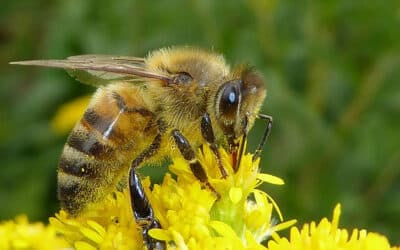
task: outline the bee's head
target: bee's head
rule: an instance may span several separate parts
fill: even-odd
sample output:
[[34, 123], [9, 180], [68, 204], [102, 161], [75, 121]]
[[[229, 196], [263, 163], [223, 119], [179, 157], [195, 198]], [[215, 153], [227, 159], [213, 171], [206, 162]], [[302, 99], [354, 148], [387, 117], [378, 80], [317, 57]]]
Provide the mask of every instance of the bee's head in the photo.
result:
[[238, 139], [253, 125], [255, 118], [266, 95], [266, 91], [263, 80], [257, 73], [250, 69], [246, 68], [241, 68], [234, 73], [232, 79], [227, 81], [219, 87], [216, 93], [215, 104], [215, 116], [221, 129], [225, 136], [230, 147], [237, 145]]

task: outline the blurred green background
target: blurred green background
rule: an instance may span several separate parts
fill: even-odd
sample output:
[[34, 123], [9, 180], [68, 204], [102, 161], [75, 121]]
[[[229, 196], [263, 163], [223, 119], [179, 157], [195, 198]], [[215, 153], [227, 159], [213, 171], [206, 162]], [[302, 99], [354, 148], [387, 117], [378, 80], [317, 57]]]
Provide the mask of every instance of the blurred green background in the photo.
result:
[[[171, 0], [152, 1], [60, 0], [20, 0], [15, 1], [2, 1], [0, 14], [0, 220], [9, 219], [20, 213], [27, 213], [32, 220], [44, 220], [58, 209], [56, 197], [56, 171], [58, 158], [67, 135], [56, 135], [51, 131], [49, 121], [61, 105], [77, 97], [95, 91], [90, 87], [77, 83], [61, 70], [43, 69], [8, 65], [8, 61], [29, 59], [60, 58], [78, 54], [98, 53], [143, 56], [150, 50], [173, 45], [191, 45], [214, 49], [224, 54], [230, 63], [249, 62], [262, 72], [266, 80], [268, 96], [262, 111], [274, 117], [274, 127], [262, 159], [263, 171], [285, 178], [286, 185], [278, 187], [267, 185], [263, 186], [277, 201], [287, 219], [298, 218], [299, 224], [330, 215], [335, 204], [340, 201], [343, 206], [342, 226], [364, 228], [388, 235], [393, 243], [400, 244], [400, 4], [399, 0], [373, 1], [323, 0], [317, 1], [222, 1], [200, 0], [183, 1]], [[251, 148], [255, 148], [256, 142], [262, 133], [263, 124], [259, 122], [251, 132]]]

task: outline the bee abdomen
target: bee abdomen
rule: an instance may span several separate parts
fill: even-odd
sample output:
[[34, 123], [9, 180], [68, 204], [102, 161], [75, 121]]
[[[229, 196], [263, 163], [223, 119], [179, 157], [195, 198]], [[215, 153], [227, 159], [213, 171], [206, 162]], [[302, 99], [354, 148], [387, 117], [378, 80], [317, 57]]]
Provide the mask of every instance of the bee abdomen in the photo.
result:
[[98, 201], [106, 192], [105, 188], [112, 187], [114, 178], [112, 176], [118, 173], [117, 169], [121, 168], [121, 162], [117, 160], [118, 156], [113, 144], [110, 141], [102, 139], [102, 135], [95, 130], [85, 127], [80, 121], [76, 126], [69, 136], [61, 157], [58, 170], [58, 194], [62, 208], [71, 214], [76, 215], [86, 207], [90, 203]]
[[94, 157], [90, 157], [66, 145], [59, 163], [58, 174], [58, 195], [62, 208], [72, 215], [76, 215], [87, 207], [88, 203], [93, 203], [98, 201], [107, 193], [109, 188], [113, 187], [115, 178], [119, 173], [118, 169], [121, 169], [122, 165], [117, 161], [110, 162], [106, 160], [98, 160]]
[[148, 111], [147, 107], [142, 107], [143, 102], [139, 94], [131, 93], [133, 88], [129, 87], [129, 95], [125, 94], [124, 98], [108, 89], [99, 89], [92, 103], [69, 136], [64, 148], [59, 164], [58, 179], [58, 194], [61, 205], [69, 214], [76, 215], [88, 209], [88, 204], [98, 202], [114, 189], [117, 184], [127, 173], [132, 161], [145, 147], [150, 141], [157, 129], [153, 122], [152, 112]]

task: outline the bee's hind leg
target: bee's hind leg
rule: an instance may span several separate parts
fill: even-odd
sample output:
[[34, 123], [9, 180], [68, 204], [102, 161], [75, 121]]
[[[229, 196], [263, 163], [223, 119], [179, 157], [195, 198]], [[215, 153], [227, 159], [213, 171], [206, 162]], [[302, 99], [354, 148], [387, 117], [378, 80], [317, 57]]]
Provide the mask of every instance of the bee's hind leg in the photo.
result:
[[161, 228], [160, 224], [154, 215], [154, 212], [148, 199], [145, 193], [139, 177], [136, 172], [136, 168], [146, 159], [155, 154], [159, 148], [161, 141], [161, 134], [158, 134], [155, 138], [152, 144], [141, 153], [132, 163], [129, 174], [129, 184], [131, 200], [131, 204], [136, 222], [142, 229], [143, 240], [148, 250], [154, 250], [152, 249], [162, 250], [166, 249], [165, 243], [152, 238], [148, 233], [150, 229], [155, 228]]
[[131, 197], [132, 206], [134, 215], [136, 222], [142, 229], [143, 241], [146, 246], [148, 250], [152, 250], [154, 249], [161, 250], [166, 249], [165, 243], [154, 239], [148, 235], [149, 230], [153, 228], [161, 228], [160, 224], [154, 216], [153, 210], [144, 192], [144, 190], [140, 180], [134, 168], [131, 168], [129, 176], [129, 182]]

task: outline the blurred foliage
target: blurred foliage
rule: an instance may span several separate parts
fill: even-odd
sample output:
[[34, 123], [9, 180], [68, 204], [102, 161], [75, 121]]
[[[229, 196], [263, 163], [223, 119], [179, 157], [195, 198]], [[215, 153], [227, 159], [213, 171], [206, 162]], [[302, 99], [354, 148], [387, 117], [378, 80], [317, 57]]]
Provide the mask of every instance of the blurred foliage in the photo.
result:
[[[214, 49], [224, 54], [230, 63], [250, 62], [264, 74], [269, 94], [262, 111], [274, 116], [274, 127], [262, 159], [263, 170], [286, 179], [286, 186], [278, 187], [264, 186], [280, 205], [286, 218], [297, 218], [301, 223], [328, 215], [337, 201], [343, 204], [343, 226], [367, 228], [390, 236], [393, 244], [400, 244], [400, 84], [400, 2], [396, 0], [379, 1], [375, 0], [355, 1], [338, 0], [302, 1], [253, 0], [247, 1], [175, 0], [143, 1], [20, 0], [16, 1], [2, 1], [0, 12], [0, 219], [10, 218], [19, 213], [27, 213], [31, 219], [44, 219], [58, 208], [56, 197], [56, 171], [58, 158], [66, 137], [53, 134], [50, 121], [59, 107], [68, 100], [93, 92], [92, 88], [75, 82], [62, 71], [12, 66], [6, 63], [15, 60], [49, 58], [64, 58], [70, 55], [96, 53], [143, 56], [150, 50], [170, 45], [191, 45]], [[251, 132], [251, 146], [253, 149], [262, 133], [263, 125], [260, 121]], [[152, 168], [148, 172], [157, 173], [160, 169]]]

